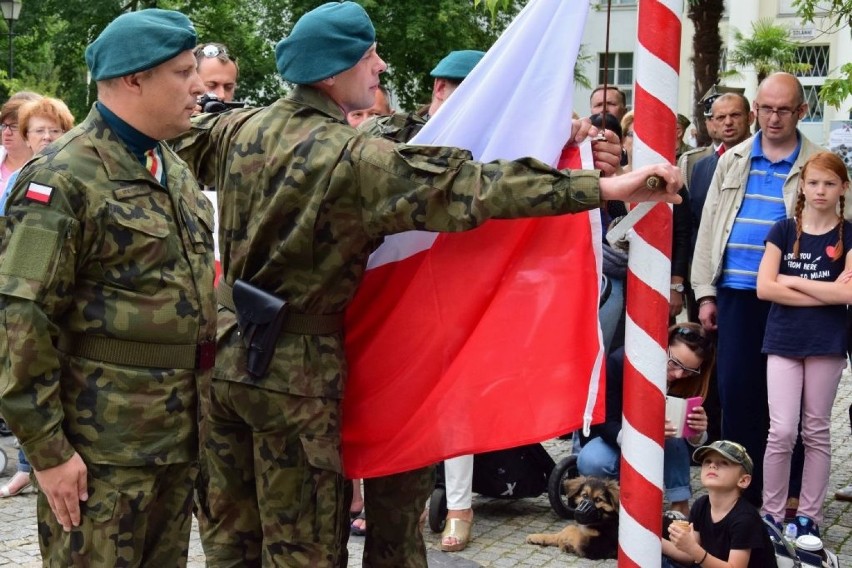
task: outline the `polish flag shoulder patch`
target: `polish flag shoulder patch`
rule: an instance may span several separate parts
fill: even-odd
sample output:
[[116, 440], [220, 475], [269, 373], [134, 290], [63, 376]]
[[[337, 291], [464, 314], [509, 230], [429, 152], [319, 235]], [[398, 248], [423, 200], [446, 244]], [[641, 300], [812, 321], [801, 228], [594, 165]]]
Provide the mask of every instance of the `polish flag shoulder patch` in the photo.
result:
[[49, 186], [43, 185], [31, 181], [27, 188], [25, 196], [27, 199], [45, 204], [49, 204], [51, 199], [54, 188]]

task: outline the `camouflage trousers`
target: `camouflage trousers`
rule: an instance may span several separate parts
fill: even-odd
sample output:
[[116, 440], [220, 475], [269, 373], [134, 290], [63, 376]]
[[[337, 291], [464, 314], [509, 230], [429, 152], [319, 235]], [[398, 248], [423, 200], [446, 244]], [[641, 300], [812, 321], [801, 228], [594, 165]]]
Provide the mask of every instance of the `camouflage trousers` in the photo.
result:
[[366, 534], [363, 559], [364, 568], [427, 568], [425, 544], [423, 540], [420, 521], [426, 503], [435, 486], [435, 466], [393, 475], [364, 480], [364, 491], [366, 523]]
[[288, 567], [343, 567], [347, 566], [348, 510], [353, 488], [341, 475], [340, 440], [340, 400], [294, 396], [240, 383], [214, 379], [204, 427], [202, 481], [199, 493], [199, 528], [208, 566], [213, 568]]
[[97, 568], [134, 567], [186, 567], [191, 524], [193, 488], [197, 470], [197, 464], [179, 464], [139, 467], [88, 464], [88, 500], [81, 503], [81, 524], [66, 533], [53, 515], [44, 492], [38, 494], [37, 509], [39, 544], [45, 566], [58, 568], [77, 567]]

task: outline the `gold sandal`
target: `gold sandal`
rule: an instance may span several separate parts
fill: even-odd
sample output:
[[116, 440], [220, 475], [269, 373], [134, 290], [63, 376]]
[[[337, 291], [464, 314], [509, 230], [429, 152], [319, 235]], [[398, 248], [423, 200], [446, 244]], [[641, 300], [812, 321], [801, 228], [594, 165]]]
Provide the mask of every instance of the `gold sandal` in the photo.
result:
[[[471, 532], [473, 521], [469, 521], [457, 518], [448, 518], [446, 522], [445, 528], [441, 536], [441, 542], [440, 547], [442, 551], [449, 552], [454, 552], [464, 550], [471, 539]], [[448, 538], [454, 538], [457, 542], [453, 544], [445, 544], [444, 540]]]

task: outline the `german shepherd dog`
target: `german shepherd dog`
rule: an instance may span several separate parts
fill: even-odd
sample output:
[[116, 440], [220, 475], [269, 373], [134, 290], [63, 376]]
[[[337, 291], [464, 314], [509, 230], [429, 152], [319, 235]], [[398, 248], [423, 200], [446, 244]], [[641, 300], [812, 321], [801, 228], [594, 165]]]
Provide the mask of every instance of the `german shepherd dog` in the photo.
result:
[[557, 534], [532, 534], [526, 537], [526, 543], [546, 546], [557, 546], [565, 552], [572, 552], [578, 556], [596, 560], [617, 558], [618, 539], [619, 487], [616, 481], [583, 476], [566, 480], [564, 486], [567, 497], [575, 506], [575, 523], [569, 525]]

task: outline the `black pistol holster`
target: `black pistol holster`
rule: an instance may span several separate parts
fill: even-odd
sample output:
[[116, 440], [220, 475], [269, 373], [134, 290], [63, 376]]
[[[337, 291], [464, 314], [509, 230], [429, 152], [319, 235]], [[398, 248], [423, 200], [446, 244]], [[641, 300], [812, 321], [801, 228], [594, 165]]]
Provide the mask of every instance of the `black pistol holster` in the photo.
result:
[[266, 373], [275, 349], [287, 312], [287, 302], [238, 278], [233, 285], [233, 300], [238, 324], [248, 351], [247, 358], [247, 370], [253, 378], [262, 378]]

